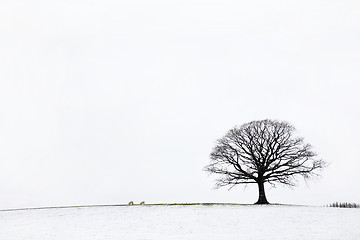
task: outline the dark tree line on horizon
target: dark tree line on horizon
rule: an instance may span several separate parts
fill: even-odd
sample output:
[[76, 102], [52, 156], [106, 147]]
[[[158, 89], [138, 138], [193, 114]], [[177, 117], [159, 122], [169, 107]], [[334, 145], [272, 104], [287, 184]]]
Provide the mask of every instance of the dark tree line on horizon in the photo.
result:
[[331, 204], [326, 205], [326, 207], [332, 207], [347, 208], [360, 208], [360, 204], [353, 203], [343, 202], [345, 203], [340, 202], [336, 202]]

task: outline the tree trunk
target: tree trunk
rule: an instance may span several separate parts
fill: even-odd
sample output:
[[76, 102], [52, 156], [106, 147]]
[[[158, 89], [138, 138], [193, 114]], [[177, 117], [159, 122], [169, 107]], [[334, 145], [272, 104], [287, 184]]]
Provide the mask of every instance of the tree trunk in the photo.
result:
[[269, 204], [269, 203], [266, 198], [264, 186], [264, 182], [258, 182], [259, 196], [258, 201], [254, 204]]

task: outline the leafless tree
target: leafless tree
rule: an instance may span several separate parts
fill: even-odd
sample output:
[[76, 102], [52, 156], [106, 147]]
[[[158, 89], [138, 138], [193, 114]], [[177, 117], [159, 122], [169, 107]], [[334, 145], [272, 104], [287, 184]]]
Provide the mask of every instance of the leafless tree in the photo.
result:
[[222, 138], [218, 140], [211, 154], [211, 163], [205, 167], [205, 171], [216, 174], [220, 176], [216, 181], [216, 187], [230, 186], [230, 189], [237, 184], [248, 184], [255, 183], [258, 185], [259, 197], [256, 204], [268, 204], [265, 193], [264, 183], [269, 183], [274, 186], [276, 182], [291, 186], [295, 186], [297, 176], [301, 176], [305, 179], [319, 175], [319, 171], [327, 165], [324, 161], [316, 158], [317, 154], [312, 151], [311, 145], [303, 143], [303, 138], [295, 136], [295, 128], [287, 122], [282, 122], [271, 120], [262, 120], [260, 121], [253, 121], [232, 129]]

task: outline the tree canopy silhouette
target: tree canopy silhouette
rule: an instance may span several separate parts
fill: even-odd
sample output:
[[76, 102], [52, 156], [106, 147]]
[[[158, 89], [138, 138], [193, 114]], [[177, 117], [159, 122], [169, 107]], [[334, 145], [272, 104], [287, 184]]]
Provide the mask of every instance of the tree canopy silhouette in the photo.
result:
[[295, 128], [287, 122], [282, 122], [271, 120], [263, 120], [259, 121], [253, 121], [232, 129], [222, 138], [217, 141], [216, 145], [210, 155], [211, 159], [211, 163], [205, 167], [205, 171], [219, 175], [219, 177], [216, 181], [216, 187], [230, 186], [230, 188], [239, 184], [249, 184], [254, 183], [258, 184], [259, 196], [256, 204], [268, 204], [265, 192], [264, 183], [269, 183], [274, 186], [277, 183], [283, 184], [291, 186], [295, 186], [297, 176], [301, 176], [305, 179], [319, 175], [319, 171], [327, 165], [324, 161], [316, 158], [317, 154], [312, 151], [311, 145], [304, 143], [303, 138], [298, 137], [294, 134]]

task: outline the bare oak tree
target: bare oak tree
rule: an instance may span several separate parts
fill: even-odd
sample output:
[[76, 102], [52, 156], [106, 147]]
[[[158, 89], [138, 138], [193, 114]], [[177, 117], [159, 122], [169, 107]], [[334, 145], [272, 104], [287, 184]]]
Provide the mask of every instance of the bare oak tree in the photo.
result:
[[238, 184], [246, 184], [255, 183], [258, 185], [259, 197], [256, 204], [268, 204], [265, 193], [264, 183], [269, 183], [274, 186], [276, 182], [291, 186], [295, 185], [297, 176], [301, 176], [305, 179], [318, 175], [320, 170], [326, 166], [325, 162], [316, 158], [316, 153], [311, 150], [311, 145], [303, 143], [303, 138], [294, 136], [295, 128], [287, 122], [282, 122], [270, 120], [262, 120], [260, 121], [253, 121], [232, 129], [222, 138], [218, 140], [211, 154], [211, 163], [204, 168], [206, 172], [217, 174], [221, 177], [216, 180], [216, 187], [230, 186], [230, 188]]

